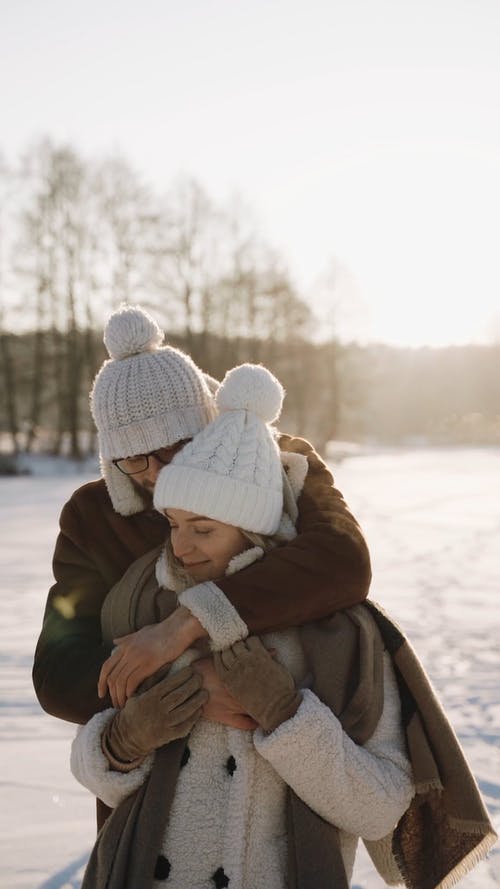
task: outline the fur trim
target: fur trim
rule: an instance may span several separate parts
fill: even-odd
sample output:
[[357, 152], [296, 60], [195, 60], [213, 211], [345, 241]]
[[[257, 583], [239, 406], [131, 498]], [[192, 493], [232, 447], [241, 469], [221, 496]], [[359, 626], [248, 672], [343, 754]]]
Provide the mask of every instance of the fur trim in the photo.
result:
[[225, 573], [227, 575], [231, 575], [247, 567], [262, 558], [264, 554], [264, 550], [259, 546], [255, 546], [245, 550], [232, 558], [227, 567]]
[[285, 509], [290, 515], [293, 521], [296, 521], [298, 514], [296, 503], [302, 491], [309, 467], [307, 459], [305, 455], [289, 452], [281, 452], [281, 459], [285, 477], [284, 484]]
[[145, 507], [142, 497], [134, 487], [130, 479], [124, 474], [118, 470], [110, 460], [104, 459], [101, 455], [100, 460], [101, 472], [105, 482], [114, 510], [122, 516], [129, 516], [144, 511]]
[[160, 586], [173, 591], [178, 594], [182, 592], [193, 585], [193, 580], [182, 567], [179, 562], [174, 556], [170, 539], [167, 540], [164, 547], [157, 561], [155, 571], [157, 580]]
[[297, 535], [295, 524], [287, 513], [283, 511], [278, 530], [275, 536], [278, 543], [286, 542], [294, 539]]
[[146, 757], [142, 764], [132, 771], [125, 773], [110, 770], [110, 765], [101, 748], [101, 737], [104, 730], [117, 711], [111, 708], [97, 714], [85, 725], [78, 728], [77, 733], [72, 743], [70, 763], [72, 772], [76, 780], [98, 797], [107, 805], [114, 808], [141, 785], [152, 766], [153, 760], [153, 755]]
[[241, 618], [236, 610], [220, 589], [210, 580], [185, 590], [178, 597], [179, 602], [190, 610], [203, 626], [211, 640], [211, 648], [216, 651], [221, 650], [248, 636], [248, 628]]
[[287, 542], [295, 538], [297, 534], [295, 524], [298, 517], [297, 501], [302, 489], [308, 470], [307, 458], [303, 455], [289, 452], [279, 452], [282, 464], [283, 508], [279, 526], [274, 536], [278, 543]]

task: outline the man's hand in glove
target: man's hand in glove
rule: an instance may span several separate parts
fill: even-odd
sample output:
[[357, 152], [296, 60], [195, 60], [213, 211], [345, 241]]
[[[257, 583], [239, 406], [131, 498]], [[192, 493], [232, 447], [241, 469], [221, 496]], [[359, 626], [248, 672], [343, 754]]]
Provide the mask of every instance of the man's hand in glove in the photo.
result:
[[245, 712], [251, 715], [265, 732], [271, 732], [283, 722], [295, 714], [301, 702], [300, 692], [296, 689], [293, 678], [287, 669], [275, 661], [257, 636], [238, 642], [226, 650], [214, 654], [214, 661], [217, 674], [228, 691], [238, 700]]
[[189, 666], [177, 673], [162, 680], [142, 694], [129, 698], [123, 709], [115, 714], [102, 736], [102, 749], [114, 770], [127, 771], [137, 766], [147, 754], [173, 740], [186, 736], [191, 730], [202, 714], [202, 709], [208, 697], [208, 693], [201, 688], [202, 680]]

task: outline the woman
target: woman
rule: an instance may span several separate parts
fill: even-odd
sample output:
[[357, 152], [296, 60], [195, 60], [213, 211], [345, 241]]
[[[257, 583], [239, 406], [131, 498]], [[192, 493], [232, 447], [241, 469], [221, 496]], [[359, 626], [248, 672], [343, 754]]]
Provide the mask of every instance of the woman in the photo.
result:
[[[160, 473], [155, 490], [155, 506], [163, 511], [171, 524], [171, 537], [157, 563], [157, 576], [162, 586], [180, 596], [196, 582], [198, 600], [188, 605], [217, 642], [212, 664], [205, 650], [190, 650], [174, 663], [167, 676], [142, 694], [129, 700], [122, 711], [108, 710], [95, 716], [78, 734], [72, 749], [72, 768], [76, 778], [116, 810], [98, 839], [83, 886], [167, 886], [177, 889], [320, 887], [346, 887], [352, 874], [357, 838], [378, 842], [391, 835], [412, 800], [415, 789], [402, 723], [400, 698], [392, 664], [372, 616], [361, 606], [316, 625], [245, 640], [246, 627], [227, 600], [214, 598], [214, 579], [243, 568], [294, 533], [295, 504], [306, 470], [300, 459], [290, 460], [286, 480], [270, 423], [278, 417], [284, 392], [276, 379], [262, 367], [245, 365], [228, 373], [216, 397], [220, 416], [188, 443]], [[148, 570], [155, 555], [133, 566], [137, 581], [127, 602], [115, 588], [103, 610], [103, 630], [112, 637], [161, 617]], [[201, 718], [205, 697], [197, 669], [208, 675], [212, 670], [255, 722], [246, 732]], [[384, 845], [378, 850], [393, 881], [402, 878]]]

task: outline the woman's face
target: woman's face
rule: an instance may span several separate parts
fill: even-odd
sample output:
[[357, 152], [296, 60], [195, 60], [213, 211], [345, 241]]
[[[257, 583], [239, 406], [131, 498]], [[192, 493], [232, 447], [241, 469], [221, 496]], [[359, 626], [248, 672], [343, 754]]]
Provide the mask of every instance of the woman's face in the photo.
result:
[[171, 526], [171, 543], [174, 554], [181, 562], [186, 571], [197, 582], [212, 580], [222, 577], [231, 559], [249, 547], [249, 542], [238, 528], [185, 510], [169, 508], [163, 511]]

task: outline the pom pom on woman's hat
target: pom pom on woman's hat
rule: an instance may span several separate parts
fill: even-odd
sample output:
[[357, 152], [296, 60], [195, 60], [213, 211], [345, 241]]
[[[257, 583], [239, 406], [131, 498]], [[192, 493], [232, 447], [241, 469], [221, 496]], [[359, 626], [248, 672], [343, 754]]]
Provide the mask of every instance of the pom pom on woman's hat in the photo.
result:
[[239, 410], [247, 410], [257, 415], [264, 423], [271, 423], [277, 420], [281, 412], [285, 392], [278, 379], [264, 366], [247, 363], [236, 367], [226, 373], [223, 381], [216, 394], [216, 402], [220, 411]]

